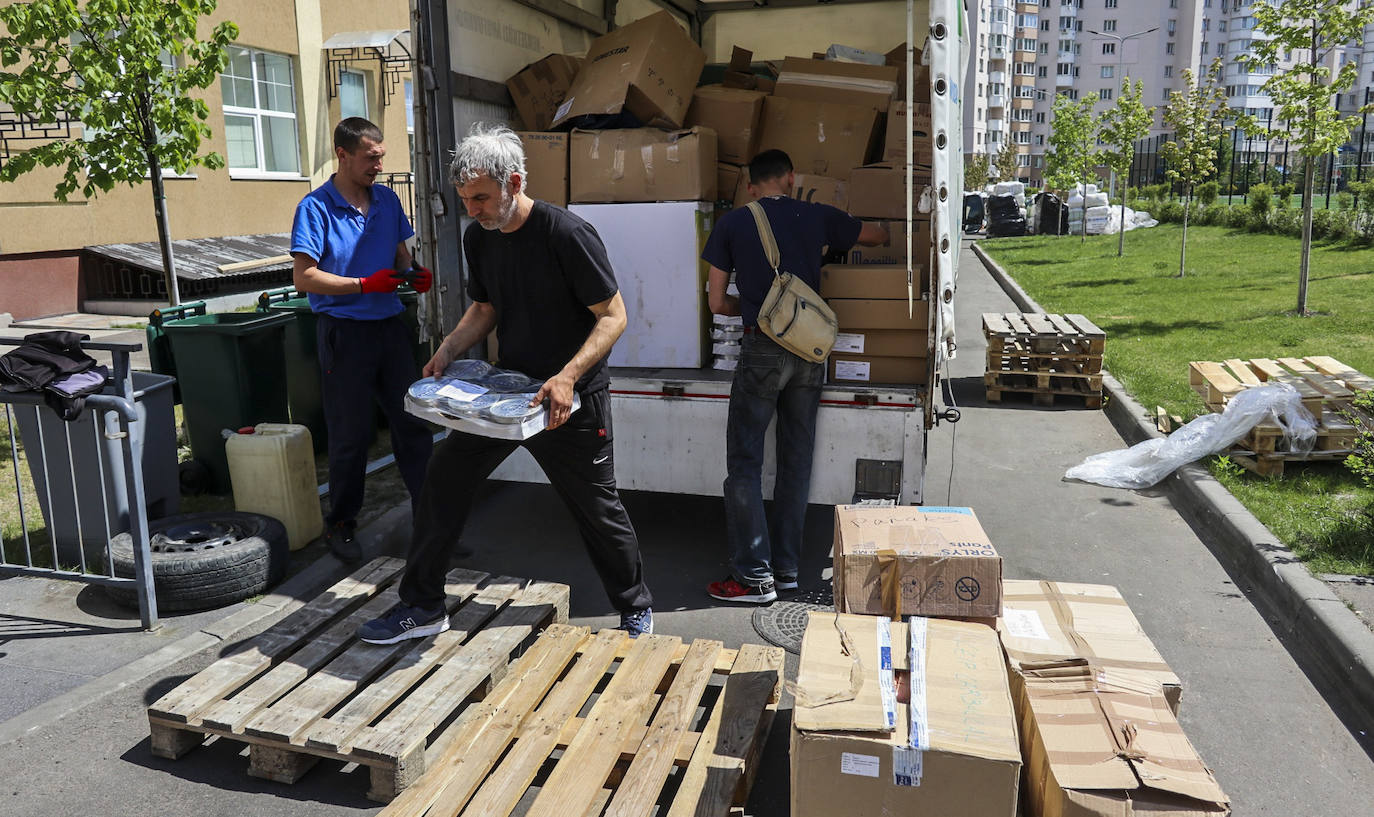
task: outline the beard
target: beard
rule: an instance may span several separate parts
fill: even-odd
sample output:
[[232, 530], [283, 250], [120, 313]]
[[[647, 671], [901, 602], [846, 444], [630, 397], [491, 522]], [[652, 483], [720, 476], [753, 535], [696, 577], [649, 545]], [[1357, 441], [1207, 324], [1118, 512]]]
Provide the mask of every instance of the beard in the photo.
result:
[[478, 219], [479, 226], [489, 231], [498, 231], [507, 226], [515, 216], [518, 206], [518, 201], [515, 195], [506, 189], [502, 187], [497, 215], [491, 220]]

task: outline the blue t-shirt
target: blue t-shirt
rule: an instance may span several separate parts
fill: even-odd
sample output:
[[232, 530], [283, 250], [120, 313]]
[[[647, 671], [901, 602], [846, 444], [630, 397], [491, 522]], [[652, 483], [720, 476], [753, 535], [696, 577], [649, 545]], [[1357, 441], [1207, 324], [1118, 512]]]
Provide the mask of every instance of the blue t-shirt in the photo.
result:
[[[366, 216], [341, 196], [332, 178], [308, 194], [297, 206], [292, 229], [291, 252], [304, 254], [316, 260], [320, 269], [340, 276], [364, 278], [379, 270], [394, 267], [398, 245], [415, 234], [395, 193], [380, 183], [371, 185], [371, 202]], [[395, 292], [385, 293], [334, 295], [308, 294], [312, 311], [357, 320], [377, 320], [392, 317], [404, 309]]]
[[[857, 242], [862, 225], [859, 220], [832, 206], [807, 202], [782, 196], [760, 199], [779, 249], [780, 271], [798, 276], [814, 289], [819, 290], [822, 256], [828, 251], [847, 251]], [[722, 217], [706, 242], [702, 257], [708, 263], [727, 272], [734, 272], [743, 323], [747, 326], [756, 326], [758, 311], [772, 284], [774, 275], [763, 248], [753, 216], [747, 207], [737, 207]]]

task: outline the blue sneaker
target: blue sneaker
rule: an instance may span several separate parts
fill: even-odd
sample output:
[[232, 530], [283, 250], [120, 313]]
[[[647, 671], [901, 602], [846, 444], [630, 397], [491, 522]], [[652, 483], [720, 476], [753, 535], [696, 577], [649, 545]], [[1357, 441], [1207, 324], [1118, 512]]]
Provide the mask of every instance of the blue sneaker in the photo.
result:
[[637, 638], [640, 634], [653, 634], [653, 617], [651, 607], [621, 614], [621, 623], [617, 629], [626, 631], [631, 638]]
[[396, 643], [405, 639], [420, 638], [445, 632], [450, 628], [447, 612], [443, 607], [433, 610], [427, 610], [398, 603], [383, 615], [364, 623], [357, 629], [357, 636], [364, 642], [383, 645]]

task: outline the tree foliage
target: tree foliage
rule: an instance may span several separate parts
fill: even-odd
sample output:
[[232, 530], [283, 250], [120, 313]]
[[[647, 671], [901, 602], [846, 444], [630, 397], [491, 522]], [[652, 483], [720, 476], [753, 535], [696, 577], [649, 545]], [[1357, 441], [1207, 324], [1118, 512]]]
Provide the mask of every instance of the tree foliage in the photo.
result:
[[975, 153], [966, 155], [964, 173], [964, 189], [972, 191], [981, 191], [989, 182], [989, 163], [987, 154]]
[[37, 122], [81, 121], [83, 133], [79, 137], [49, 141], [10, 156], [0, 168], [0, 181], [11, 181], [38, 167], [64, 168], [54, 195], [64, 201], [78, 189], [86, 198], [124, 183], [134, 186], [146, 180], [155, 165], [186, 173], [195, 166], [222, 167], [225, 161], [215, 153], [199, 153], [202, 141], [209, 136], [207, 104], [189, 93], [212, 85], [227, 63], [226, 46], [237, 37], [237, 26], [227, 21], [214, 27], [206, 39], [197, 39], [198, 19], [215, 11], [217, 0], [87, 0], [83, 8], [72, 0], [35, 0], [0, 8], [0, 20], [8, 31], [0, 42], [0, 101], [12, 107], [15, 113]]
[[1093, 114], [1094, 99], [1085, 98], [1076, 102], [1063, 93], [1056, 95], [1052, 109], [1051, 133], [1049, 137], [1049, 150], [1046, 155], [1046, 184], [1050, 189], [1065, 192], [1072, 190], [1075, 185], [1087, 181], [1098, 159], [1096, 145], [1096, 120]]
[[1017, 164], [1017, 148], [1010, 139], [1005, 139], [995, 159], [995, 166], [998, 181], [1016, 181], [1019, 176], [1019, 168]]
[[[1127, 75], [1122, 80], [1120, 92], [1115, 105], [1102, 113], [1098, 121], [1098, 137], [1105, 144], [1100, 153], [1101, 160], [1111, 168], [1123, 185], [1134, 159], [1136, 143], [1148, 135], [1155, 109], [1144, 105], [1143, 100], [1144, 82], [1138, 80], [1133, 87]], [[1125, 196], [1122, 195], [1122, 217], [1119, 225], [1118, 256], [1124, 254], [1124, 218]]]
[[1171, 93], [1169, 103], [1164, 112], [1164, 122], [1174, 130], [1174, 138], [1161, 146], [1161, 154], [1166, 164], [1166, 174], [1169, 179], [1182, 185], [1184, 196], [1183, 231], [1180, 254], [1179, 277], [1185, 273], [1188, 216], [1195, 187], [1215, 175], [1218, 150], [1217, 135], [1223, 128], [1227, 113], [1225, 92], [1218, 84], [1222, 69], [1222, 59], [1216, 58], [1203, 79], [1196, 79], [1190, 69], [1183, 70], [1184, 87]]

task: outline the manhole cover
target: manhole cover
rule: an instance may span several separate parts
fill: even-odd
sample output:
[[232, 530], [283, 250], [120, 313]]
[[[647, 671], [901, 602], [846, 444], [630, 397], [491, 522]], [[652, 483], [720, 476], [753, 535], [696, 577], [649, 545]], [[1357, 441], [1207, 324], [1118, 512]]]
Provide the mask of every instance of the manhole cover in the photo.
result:
[[833, 601], [832, 590], [826, 589], [807, 591], [795, 595], [784, 601], [778, 601], [768, 606], [757, 608], [752, 615], [752, 626], [765, 640], [794, 654], [800, 654], [801, 643], [807, 622], [807, 612], [816, 610], [833, 611]]

